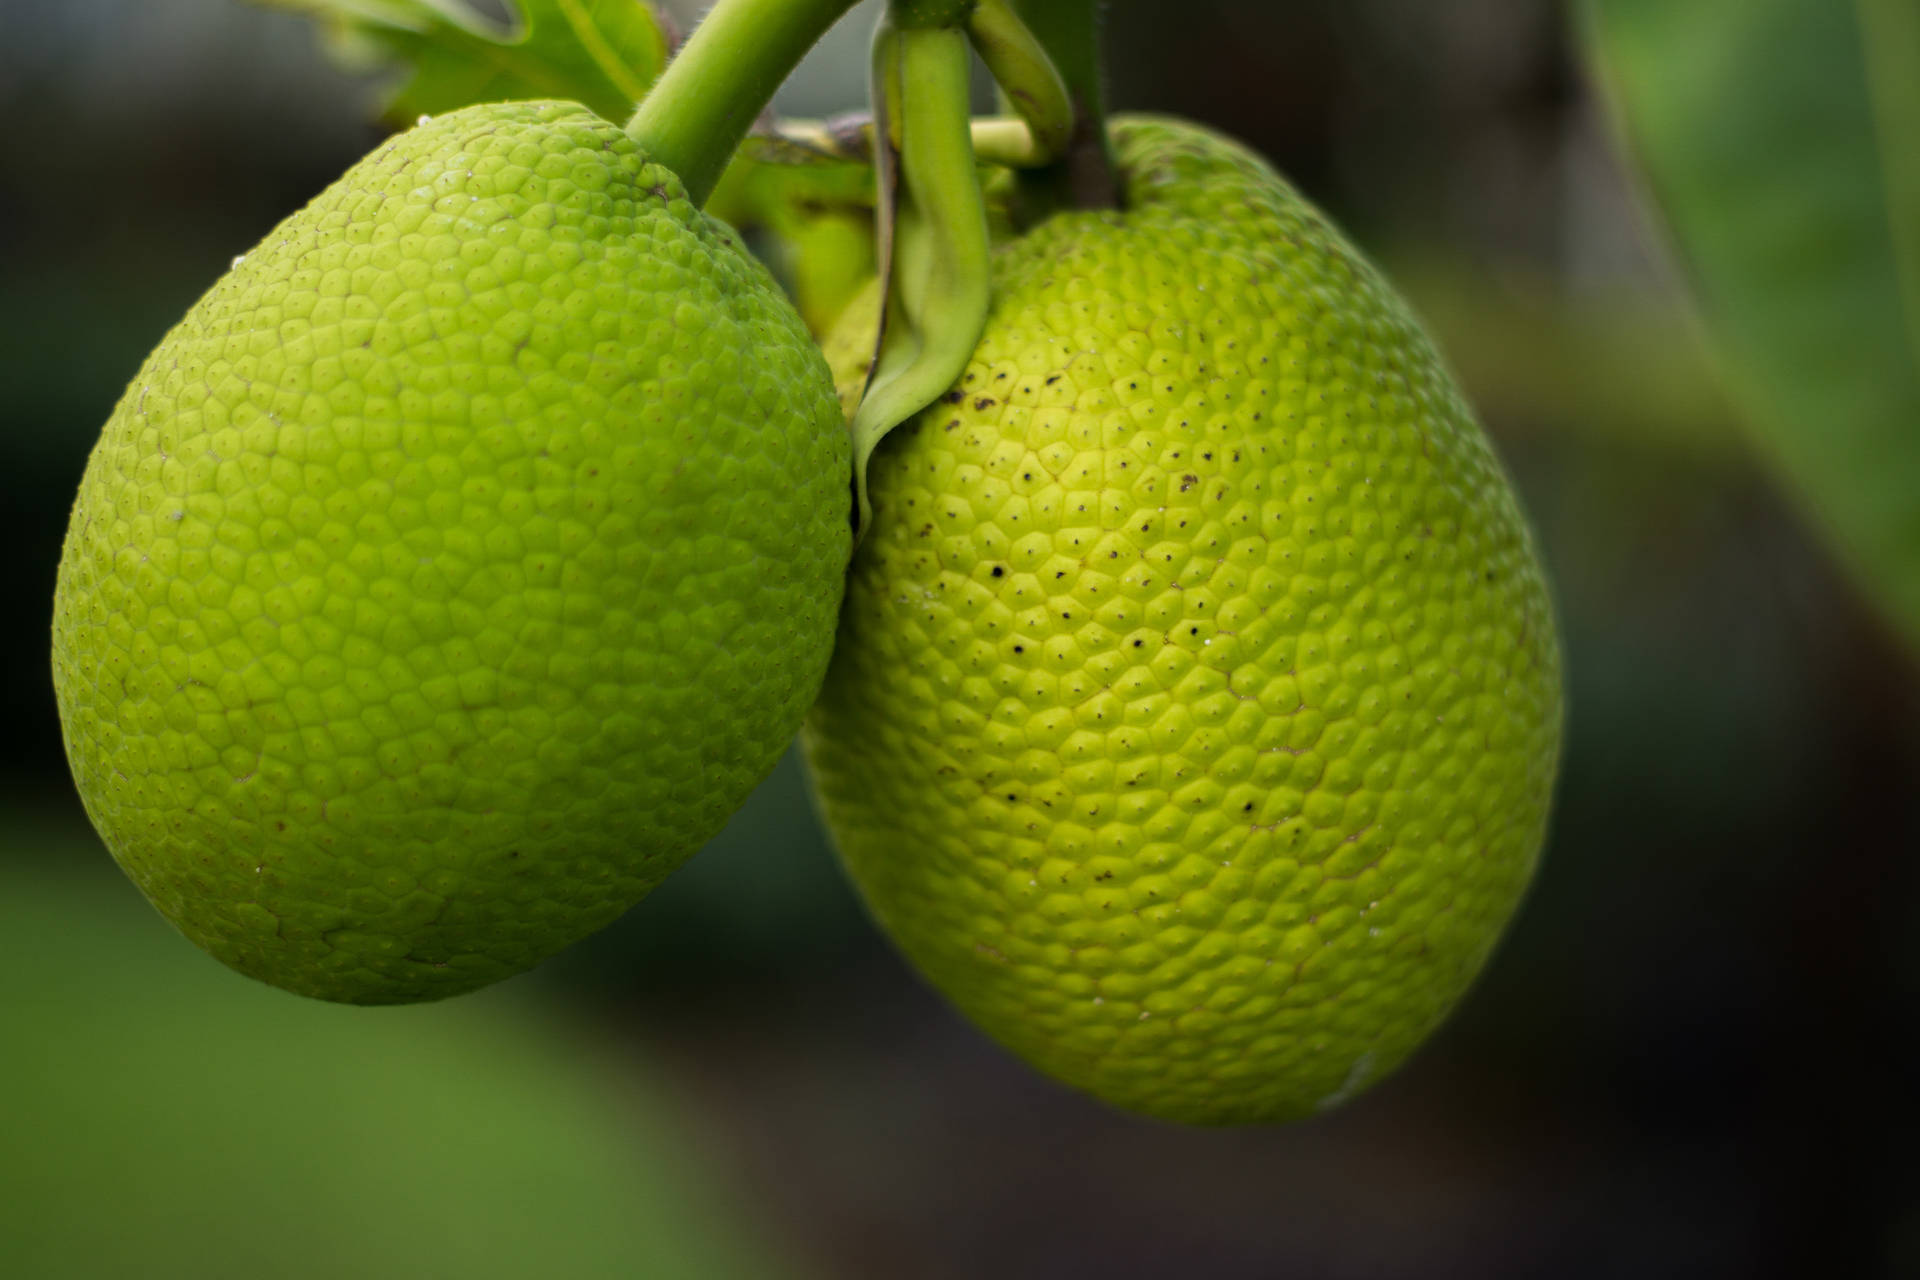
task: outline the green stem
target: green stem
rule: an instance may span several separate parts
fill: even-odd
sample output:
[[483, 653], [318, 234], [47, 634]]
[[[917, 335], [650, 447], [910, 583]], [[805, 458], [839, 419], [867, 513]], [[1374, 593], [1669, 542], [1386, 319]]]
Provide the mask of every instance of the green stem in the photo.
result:
[[637, 109], [625, 129], [651, 156], [678, 174], [696, 205], [703, 205], [750, 126], [807, 52], [857, 0], [718, 0]]
[[[888, 249], [888, 297], [879, 353], [870, 384], [852, 422], [859, 529], [863, 535], [871, 518], [865, 471], [875, 446], [887, 432], [928, 405], [961, 377], [978, 343], [990, 307], [992, 255], [986, 209], [972, 147], [968, 105], [971, 56], [965, 36], [956, 29], [884, 29], [876, 47], [876, 83], [883, 124], [899, 121], [899, 221]], [[883, 180], [882, 201], [890, 197]]]
[[1054, 162], [1059, 157], [1047, 153], [1041, 146], [1028, 123], [1020, 117], [975, 117], [970, 128], [975, 157], [980, 163], [1010, 168], [1035, 168]]
[[1087, 209], [1114, 208], [1121, 204], [1116, 162], [1106, 124], [1107, 110], [1100, 39], [1103, 0], [1012, 0], [1016, 8], [1066, 83], [1075, 111], [1075, 128], [1064, 159], [1054, 167], [1023, 176], [1023, 184], [1039, 204]]
[[[769, 146], [793, 146], [821, 157], [867, 164], [875, 162], [875, 124], [871, 119], [833, 122], [802, 118], [781, 118], [770, 131], [751, 135]], [[972, 117], [970, 129], [975, 158], [982, 164], [1010, 168], [1033, 168], [1052, 163], [1059, 157], [1044, 153], [1027, 121], [1015, 115]], [[781, 163], [779, 151], [771, 152], [773, 163]]]
[[969, 21], [968, 32], [974, 46], [1011, 105], [1031, 126], [1034, 141], [1049, 163], [1064, 157], [1073, 140], [1076, 114], [1067, 84], [1046, 51], [1006, 0], [981, 0]]

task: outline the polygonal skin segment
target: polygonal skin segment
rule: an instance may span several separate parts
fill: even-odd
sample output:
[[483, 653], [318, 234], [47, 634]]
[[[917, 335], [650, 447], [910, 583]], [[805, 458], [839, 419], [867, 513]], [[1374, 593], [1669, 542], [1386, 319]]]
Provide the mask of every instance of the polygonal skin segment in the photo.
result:
[[881, 442], [870, 476], [876, 516], [855, 558], [835, 659], [803, 736], [824, 813], [866, 903], [907, 956], [984, 1030], [1043, 1071], [1121, 1107], [1194, 1124], [1284, 1120], [1333, 1104], [1386, 1073], [1432, 1031], [1482, 966], [1529, 879], [1543, 840], [1562, 729], [1560, 659], [1543, 570], [1505, 474], [1434, 349], [1387, 284], [1318, 212], [1251, 154], [1192, 126], [1128, 119], [1114, 126], [1127, 189], [1124, 212], [1063, 212], [997, 251], [993, 313], [974, 359], [952, 392]]
[[717, 831], [790, 740], [824, 673], [849, 550], [847, 440], [824, 362], [771, 278], [618, 128], [572, 103], [517, 103], [470, 108], [435, 118], [381, 146], [251, 251], [167, 335], [133, 380], [90, 456], [57, 579], [54, 678], [71, 766], [89, 814], [118, 862], [160, 910], [194, 941], [240, 971], [303, 994], [366, 1004], [441, 998], [514, 974], [614, 919]]

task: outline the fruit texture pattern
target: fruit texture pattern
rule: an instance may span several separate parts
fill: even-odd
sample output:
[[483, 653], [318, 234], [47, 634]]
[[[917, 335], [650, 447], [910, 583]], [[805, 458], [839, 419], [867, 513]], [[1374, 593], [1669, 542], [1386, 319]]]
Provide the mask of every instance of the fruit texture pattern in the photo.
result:
[[848, 554], [848, 446], [825, 363], [768, 274], [617, 127], [573, 104], [516, 102], [434, 117], [383, 145], [270, 235], [191, 309], [136, 375], [89, 459], [60, 569], [55, 616], [55, 678], [71, 764], [91, 818], [130, 877], [185, 934], [236, 969], [314, 997], [373, 1003], [446, 997], [521, 970], [616, 917], [717, 831], [788, 743], [824, 673]]
[[1125, 118], [1114, 125], [1126, 186], [1122, 212], [1063, 212], [997, 251], [992, 318], [969, 370], [947, 396], [881, 442], [870, 474], [876, 517], [855, 558], [837, 652], [805, 737], [824, 812], [867, 903], [907, 956], [985, 1030], [1044, 1071], [1122, 1107], [1200, 1124], [1287, 1119], [1336, 1103], [1391, 1069], [1438, 1023], [1482, 965], [1526, 885], [1543, 840], [1562, 727], [1559, 652], [1541, 564], [1502, 468], [1427, 338], [1377, 273], [1320, 215], [1250, 153], [1188, 125]]

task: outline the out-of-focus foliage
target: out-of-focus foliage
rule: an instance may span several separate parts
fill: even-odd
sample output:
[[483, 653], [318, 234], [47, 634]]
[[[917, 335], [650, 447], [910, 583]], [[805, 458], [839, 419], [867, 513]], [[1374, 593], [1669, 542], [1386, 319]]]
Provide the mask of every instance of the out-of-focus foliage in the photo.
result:
[[1703, 350], [1696, 327], [1668, 295], [1636, 283], [1584, 290], [1578, 297], [1541, 271], [1497, 270], [1461, 262], [1440, 250], [1418, 249], [1385, 254], [1387, 272], [1405, 291], [1468, 386], [1481, 413], [1504, 424], [1550, 415], [1556, 428], [1603, 446], [1635, 447], [1676, 458], [1710, 462], [1739, 459], [1743, 443], [1735, 415]]
[[529, 98], [577, 99], [608, 119], [622, 122], [664, 68], [670, 41], [657, 12], [642, 0], [510, 0], [511, 15], [504, 22], [464, 0], [253, 0], [262, 5], [307, 13], [322, 23], [331, 51], [349, 67], [364, 70], [404, 67], [404, 79], [385, 106], [384, 115], [395, 123], [480, 102]]
[[726, 172], [707, 207], [717, 218], [764, 233], [764, 243], [756, 245], [789, 287], [805, 321], [816, 335], [823, 334], [876, 270], [873, 172], [871, 166], [814, 154], [767, 137], [750, 138]]
[[0, 894], [0, 1008], [6, 1011], [6, 1053], [0, 1057], [0, 1271], [37, 1280], [104, 1277], [503, 1277], [755, 1277], [788, 1274], [743, 1241], [742, 1225], [712, 1194], [702, 1162], [635, 1079], [614, 1089], [611, 1064], [584, 1058], [578, 1037], [495, 996], [391, 1013], [302, 1002], [223, 972], [183, 943], [124, 886], [109, 894], [98, 848], [36, 835], [15, 820], [5, 843], [76, 844], [55, 862], [88, 865], [88, 874], [7, 864]]
[[1913, 643], [1920, 644], [1920, 9], [1909, 0], [1586, 0], [1584, 30], [1627, 144], [1667, 225], [1743, 416], [1858, 573]]

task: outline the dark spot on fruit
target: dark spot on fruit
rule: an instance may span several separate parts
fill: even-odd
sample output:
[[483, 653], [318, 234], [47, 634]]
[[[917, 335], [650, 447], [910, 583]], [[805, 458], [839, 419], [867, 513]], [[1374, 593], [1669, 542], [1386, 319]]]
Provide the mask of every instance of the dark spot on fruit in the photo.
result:
[[1059, 381], [1061, 375], [1050, 375], [1046, 380], [1046, 385], [1050, 386]]
[[942, 398], [946, 403], [953, 404], [959, 404], [964, 398], [963, 393], [957, 389], [948, 391]]
[[974, 408], [978, 411], [983, 411], [994, 406], [996, 402], [991, 397], [979, 397], [974, 402]]

